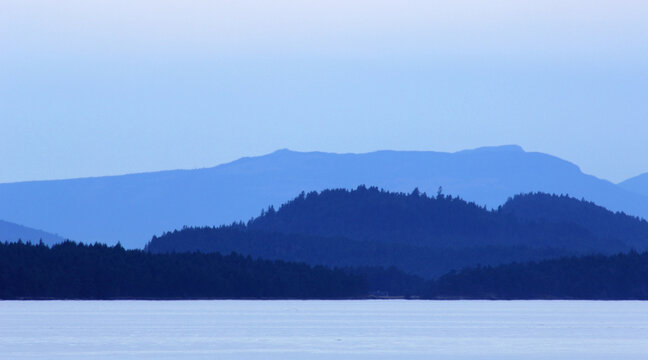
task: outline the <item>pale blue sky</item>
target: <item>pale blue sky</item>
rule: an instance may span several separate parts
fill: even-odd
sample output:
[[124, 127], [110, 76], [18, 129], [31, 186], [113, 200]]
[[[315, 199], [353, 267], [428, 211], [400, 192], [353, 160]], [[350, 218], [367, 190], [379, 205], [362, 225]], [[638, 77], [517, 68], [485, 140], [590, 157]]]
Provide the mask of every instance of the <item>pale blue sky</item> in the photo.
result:
[[338, 152], [363, 152], [382, 149], [453, 151], [487, 145], [518, 144], [529, 150], [547, 152], [577, 163], [586, 172], [617, 182], [648, 170], [648, 1], [523, 1], [264, 1], [64, 0], [56, 1], [2, 0], [0, 8], [0, 182], [116, 174], [166, 169], [203, 167], [284, 148]]

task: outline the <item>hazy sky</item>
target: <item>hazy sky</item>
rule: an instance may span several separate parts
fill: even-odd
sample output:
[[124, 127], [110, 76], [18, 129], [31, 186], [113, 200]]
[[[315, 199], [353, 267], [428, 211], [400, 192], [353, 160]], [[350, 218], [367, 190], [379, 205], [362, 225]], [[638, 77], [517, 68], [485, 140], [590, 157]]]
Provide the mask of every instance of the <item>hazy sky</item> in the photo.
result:
[[648, 1], [544, 0], [476, 1], [341, 1], [91, 0], [1, 0], [0, 9], [0, 182], [104, 175], [166, 169], [203, 167], [283, 148], [337, 152], [363, 152], [384, 149], [453, 151], [487, 145], [518, 144], [529, 150], [549, 153], [577, 163], [586, 172], [615, 182], [648, 170]]

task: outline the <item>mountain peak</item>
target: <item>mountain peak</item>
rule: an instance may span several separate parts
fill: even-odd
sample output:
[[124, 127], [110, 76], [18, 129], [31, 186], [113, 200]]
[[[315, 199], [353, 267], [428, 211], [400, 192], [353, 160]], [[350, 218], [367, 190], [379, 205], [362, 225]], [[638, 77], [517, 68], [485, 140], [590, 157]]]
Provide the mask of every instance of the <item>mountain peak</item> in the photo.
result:
[[515, 152], [522, 153], [526, 151], [522, 147], [518, 145], [513, 144], [511, 145], [490, 146], [475, 148], [476, 149], [464, 150], [456, 153], [469, 152]]
[[275, 150], [275, 151], [270, 154], [281, 154], [292, 153], [296, 152], [287, 148], [280, 148], [282, 149]]

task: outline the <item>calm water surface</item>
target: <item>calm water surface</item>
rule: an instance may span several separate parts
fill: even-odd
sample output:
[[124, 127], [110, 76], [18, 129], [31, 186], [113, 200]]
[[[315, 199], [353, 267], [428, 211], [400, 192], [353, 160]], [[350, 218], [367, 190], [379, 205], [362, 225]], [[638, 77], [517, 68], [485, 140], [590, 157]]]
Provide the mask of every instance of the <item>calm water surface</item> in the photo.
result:
[[648, 302], [530, 301], [432, 301], [368, 300], [362, 301], [52, 301], [0, 302], [0, 359], [301, 359], [648, 359]]

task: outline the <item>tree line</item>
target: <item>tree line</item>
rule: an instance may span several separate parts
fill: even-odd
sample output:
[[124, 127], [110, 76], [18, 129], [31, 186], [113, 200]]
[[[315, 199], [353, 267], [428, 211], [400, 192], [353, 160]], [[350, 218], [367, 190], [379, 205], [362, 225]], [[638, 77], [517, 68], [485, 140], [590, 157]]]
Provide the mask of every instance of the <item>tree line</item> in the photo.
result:
[[120, 246], [84, 245], [68, 241], [51, 247], [42, 244], [16, 243], [0, 243], [0, 299], [271, 299], [275, 298], [296, 299], [336, 299], [396, 296], [429, 299], [547, 299], [648, 300], [648, 253], [631, 252], [613, 255], [592, 255], [495, 266], [478, 266], [450, 272], [430, 281], [395, 268], [367, 267], [329, 268], [289, 262], [254, 259], [235, 254], [230, 255], [193, 253], [152, 254], [141, 250], [126, 250]]
[[49, 247], [43, 244], [18, 243], [0, 243], [0, 299], [186, 299], [209, 298], [316, 298], [329, 299], [362, 297], [367, 294], [367, 285], [362, 277], [337, 269], [330, 269], [320, 266], [256, 259], [235, 254], [225, 255], [214, 253], [153, 254], [142, 250], [126, 250], [119, 245], [109, 246], [101, 244], [88, 245], [68, 241]]
[[648, 300], [648, 252], [639, 253], [632, 251], [628, 253], [607, 256], [601, 255], [593, 255], [546, 260], [538, 262], [516, 263], [497, 266], [476, 267], [450, 272], [431, 283], [427, 297], [433, 298], [500, 299], [585, 299], [608, 300]]

